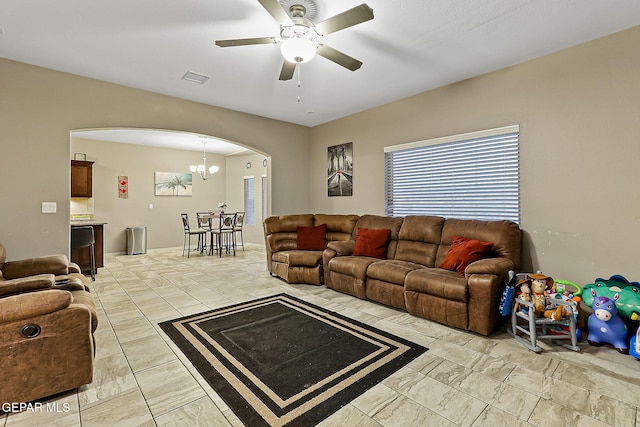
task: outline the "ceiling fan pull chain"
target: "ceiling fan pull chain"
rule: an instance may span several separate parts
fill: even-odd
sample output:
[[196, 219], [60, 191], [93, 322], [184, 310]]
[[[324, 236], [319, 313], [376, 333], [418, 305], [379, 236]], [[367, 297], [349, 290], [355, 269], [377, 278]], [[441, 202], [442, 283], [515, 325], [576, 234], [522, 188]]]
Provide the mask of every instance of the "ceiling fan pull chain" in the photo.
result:
[[297, 64], [297, 70], [298, 80], [297, 84], [298, 90], [297, 102], [300, 103], [301, 99], [300, 95], [301, 79], [300, 75], [301, 71], [301, 64], [299, 61]]

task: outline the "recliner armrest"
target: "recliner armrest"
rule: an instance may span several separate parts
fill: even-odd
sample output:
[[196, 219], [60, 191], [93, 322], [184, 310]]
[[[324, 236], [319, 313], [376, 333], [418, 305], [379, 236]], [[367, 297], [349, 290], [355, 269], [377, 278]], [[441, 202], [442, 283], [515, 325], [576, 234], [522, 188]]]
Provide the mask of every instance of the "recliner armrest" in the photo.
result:
[[29, 277], [13, 279], [4, 281], [0, 281], [0, 296], [20, 293], [35, 290], [51, 288], [55, 282], [55, 276], [52, 274], [40, 274], [42, 275], [29, 276]]
[[355, 242], [350, 240], [345, 241], [334, 241], [328, 242], [327, 247], [335, 251], [337, 256], [348, 256], [352, 255], [355, 246]]
[[514, 262], [507, 258], [501, 257], [497, 258], [487, 258], [476, 261], [468, 265], [465, 271], [465, 277], [468, 277], [473, 274], [493, 274], [497, 276], [506, 276], [509, 270], [515, 270]]
[[2, 266], [3, 277], [8, 280], [41, 274], [65, 275], [69, 273], [69, 261], [65, 255], [52, 255], [34, 258], [7, 262]]
[[45, 290], [38, 292], [29, 292], [0, 298], [0, 323], [27, 319], [61, 310], [67, 307], [74, 301], [71, 292], [60, 290]]
[[68, 272], [69, 274], [74, 273], [82, 273], [82, 271], [80, 267], [77, 263], [73, 262], [69, 262], [68, 267]]

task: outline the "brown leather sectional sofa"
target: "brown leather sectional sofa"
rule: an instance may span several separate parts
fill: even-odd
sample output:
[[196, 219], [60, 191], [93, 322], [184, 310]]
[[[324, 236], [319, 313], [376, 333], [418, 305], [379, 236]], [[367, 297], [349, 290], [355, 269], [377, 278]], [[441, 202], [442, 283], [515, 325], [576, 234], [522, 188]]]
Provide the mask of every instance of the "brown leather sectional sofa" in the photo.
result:
[[88, 286], [89, 280], [80, 273], [80, 268], [62, 255], [57, 255], [14, 261], [6, 261], [6, 250], [0, 242], [0, 369], [2, 380], [0, 387], [0, 404], [32, 401], [75, 388], [92, 382], [95, 345], [93, 334], [97, 326], [96, 308]]
[[[405, 310], [414, 315], [436, 321], [447, 325], [488, 335], [494, 330], [498, 317], [497, 305], [509, 270], [519, 270], [521, 254], [521, 231], [518, 225], [510, 221], [487, 221], [448, 219], [431, 216], [386, 217], [373, 215], [344, 215], [304, 214], [269, 217], [265, 220], [264, 227], [268, 268], [271, 274], [279, 277], [290, 283], [324, 284], [331, 289]], [[442, 263], [453, 242], [454, 235], [486, 242], [492, 242], [493, 246], [485, 258], [468, 265], [463, 275], [437, 267]], [[359, 228], [373, 230], [390, 229], [390, 236], [386, 248], [386, 259], [353, 255]], [[312, 227], [326, 224], [327, 247], [323, 250], [297, 250], [297, 227]]]

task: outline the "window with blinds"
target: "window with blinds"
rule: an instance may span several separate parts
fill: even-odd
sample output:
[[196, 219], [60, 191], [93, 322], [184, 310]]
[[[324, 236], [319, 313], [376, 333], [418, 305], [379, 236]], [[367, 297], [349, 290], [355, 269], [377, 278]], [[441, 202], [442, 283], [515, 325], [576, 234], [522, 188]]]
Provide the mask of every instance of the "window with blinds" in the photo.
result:
[[519, 126], [512, 126], [393, 146], [385, 148], [385, 212], [387, 216], [433, 215], [451, 218], [492, 220], [505, 219], [520, 223], [519, 146]]
[[268, 214], [268, 185], [267, 176], [262, 175], [262, 223], [267, 218]]
[[244, 202], [245, 218], [244, 220], [245, 224], [255, 224], [255, 181], [254, 177], [244, 177]]

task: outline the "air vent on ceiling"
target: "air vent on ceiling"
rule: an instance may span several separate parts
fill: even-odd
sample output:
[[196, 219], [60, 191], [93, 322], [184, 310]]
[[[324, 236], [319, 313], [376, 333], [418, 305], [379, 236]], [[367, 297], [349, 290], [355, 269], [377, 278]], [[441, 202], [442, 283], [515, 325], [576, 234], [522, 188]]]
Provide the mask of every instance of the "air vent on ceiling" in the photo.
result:
[[191, 71], [187, 71], [182, 77], [183, 80], [189, 81], [201, 84], [204, 84], [211, 77]]

